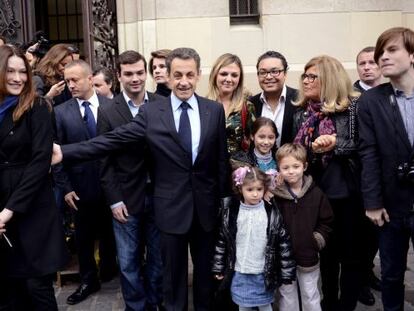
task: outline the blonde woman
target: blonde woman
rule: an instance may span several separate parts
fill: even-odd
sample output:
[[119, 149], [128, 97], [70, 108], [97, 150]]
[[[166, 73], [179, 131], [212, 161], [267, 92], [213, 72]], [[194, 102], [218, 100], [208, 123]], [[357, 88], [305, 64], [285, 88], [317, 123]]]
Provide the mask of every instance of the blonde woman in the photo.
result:
[[243, 85], [244, 80], [243, 69], [240, 58], [233, 54], [227, 53], [220, 56], [214, 64], [209, 79], [209, 90], [207, 96], [210, 99], [217, 101], [222, 104], [225, 112], [226, 120], [226, 132], [228, 149], [230, 156], [241, 150], [248, 151], [249, 143], [250, 130], [255, 119], [254, 109], [254, 105], [246, 99], [250, 95]]
[[353, 310], [356, 305], [359, 293], [360, 259], [361, 251], [359, 247], [361, 238], [359, 226], [363, 218], [359, 181], [360, 171], [357, 150], [357, 139], [356, 108], [355, 101], [360, 94], [354, 91], [350, 78], [341, 63], [333, 57], [323, 55], [311, 59], [305, 66], [304, 72], [301, 76], [299, 95], [296, 105], [299, 107], [294, 116], [295, 143], [299, 143], [306, 147], [308, 152], [308, 173], [312, 175], [316, 183], [326, 194], [331, 204], [335, 216], [333, 236], [321, 253], [321, 268], [323, 299], [322, 305], [324, 310]]

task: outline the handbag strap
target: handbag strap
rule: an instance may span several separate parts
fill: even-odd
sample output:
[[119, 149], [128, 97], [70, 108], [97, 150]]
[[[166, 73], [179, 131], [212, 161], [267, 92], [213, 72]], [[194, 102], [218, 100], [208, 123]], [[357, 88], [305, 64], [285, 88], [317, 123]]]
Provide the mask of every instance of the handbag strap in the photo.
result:
[[247, 120], [247, 106], [245, 102], [244, 102], [242, 106], [241, 115], [241, 120], [243, 132], [244, 134], [245, 132]]

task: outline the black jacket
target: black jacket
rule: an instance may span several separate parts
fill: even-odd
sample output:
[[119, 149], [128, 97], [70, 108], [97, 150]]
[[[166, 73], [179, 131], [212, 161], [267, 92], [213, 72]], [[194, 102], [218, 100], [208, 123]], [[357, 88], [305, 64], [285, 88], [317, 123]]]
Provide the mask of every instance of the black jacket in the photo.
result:
[[[336, 129], [336, 145], [331, 158], [327, 167], [322, 167], [321, 160], [321, 154], [314, 153], [308, 149], [308, 158], [309, 164], [308, 173], [312, 175], [316, 183], [325, 193], [331, 199], [338, 199], [347, 197], [360, 193], [360, 163], [358, 155], [358, 128], [356, 111], [358, 105], [353, 101], [347, 110], [330, 115]], [[293, 137], [295, 137], [306, 118], [305, 110], [303, 108], [297, 110], [294, 115], [293, 122]], [[315, 139], [320, 135], [316, 132]]]
[[364, 205], [366, 209], [385, 208], [391, 217], [399, 217], [406, 216], [413, 207], [414, 201], [414, 183], [406, 181], [399, 181], [397, 175], [397, 168], [401, 163], [409, 162], [410, 157], [413, 153], [413, 148], [409, 140], [397, 103], [391, 104], [390, 97], [393, 93], [393, 89], [390, 83], [385, 83], [367, 91], [362, 95], [359, 101], [358, 113], [360, 138], [359, 153], [361, 157], [362, 167], [362, 190], [364, 201]]
[[[134, 215], [144, 211], [144, 202], [147, 185], [147, 176], [149, 168], [148, 157], [146, 157], [148, 150], [145, 144], [134, 143], [136, 144], [130, 144], [127, 148], [115, 151], [101, 161], [100, 170], [100, 179], [102, 188], [108, 205], [112, 205], [121, 201], [126, 205], [129, 214]], [[109, 105], [99, 106], [99, 117], [97, 123], [98, 133], [103, 134], [131, 121], [133, 118], [132, 114], [125, 100], [123, 93], [119, 93]], [[163, 98], [155, 94], [148, 92], [149, 105], [156, 100], [163, 100]]]
[[[267, 234], [268, 238], [265, 254], [265, 264], [264, 271], [266, 288], [272, 290], [283, 284], [290, 284], [296, 277], [296, 264], [293, 257], [289, 234], [285, 230], [282, 217], [277, 208], [272, 205], [265, 202], [265, 207], [268, 218]], [[234, 268], [236, 260], [236, 245], [237, 223], [240, 201], [234, 197], [223, 199], [223, 206], [221, 212], [221, 225], [218, 240], [216, 244], [212, 270], [214, 274], [218, 274], [225, 275], [220, 287], [222, 289], [229, 287], [234, 273]]]
[[[99, 161], [90, 161], [81, 163], [59, 164], [52, 168], [55, 180], [57, 186], [62, 189], [65, 195], [74, 190], [80, 199], [79, 203], [100, 202], [103, 198], [103, 193], [100, 185], [99, 172]], [[61, 144], [69, 144], [88, 140], [90, 137], [86, 126], [81, 114], [77, 100], [73, 98], [68, 101], [54, 108], [56, 120], [56, 126], [57, 130], [56, 135], [57, 141]], [[104, 106], [110, 104], [112, 100], [97, 94], [99, 102], [100, 109], [98, 109], [97, 119], [99, 122], [100, 116], [100, 112]]]
[[[44, 96], [48, 93], [51, 88], [51, 85], [46, 85], [42, 76], [36, 73], [33, 77], [33, 82], [35, 86], [36, 92], [39, 96]], [[67, 101], [72, 98], [72, 95], [66, 83], [64, 89], [61, 94], [54, 97], [53, 98], [53, 106], [57, 106]]]
[[[292, 142], [294, 138], [292, 135], [293, 117], [295, 110], [296, 112], [296, 107], [292, 105], [292, 101], [294, 101], [297, 99], [298, 91], [295, 89], [287, 86], [285, 105], [285, 109], [283, 119], [282, 134], [281, 141], [281, 145]], [[260, 98], [261, 93], [254, 95], [248, 99], [255, 105], [256, 118], [261, 116], [262, 112], [263, 104]]]
[[173, 113], [171, 106], [170, 98], [155, 101], [151, 104], [143, 105], [137, 115], [132, 121], [93, 139], [76, 144], [62, 146], [64, 161], [71, 162], [81, 160], [89, 160], [105, 156], [110, 152], [127, 147], [132, 143], [148, 145], [153, 163], [154, 201], [155, 222], [159, 229], [165, 233], [178, 234], [187, 233], [193, 222], [194, 217], [198, 217], [201, 227], [206, 231], [211, 231], [216, 227], [219, 208], [220, 197], [224, 197], [229, 191], [229, 168], [225, 130], [225, 117], [222, 105], [202, 97], [197, 96], [199, 107], [201, 131], [199, 149], [194, 164], [181, 142], [175, 126]]

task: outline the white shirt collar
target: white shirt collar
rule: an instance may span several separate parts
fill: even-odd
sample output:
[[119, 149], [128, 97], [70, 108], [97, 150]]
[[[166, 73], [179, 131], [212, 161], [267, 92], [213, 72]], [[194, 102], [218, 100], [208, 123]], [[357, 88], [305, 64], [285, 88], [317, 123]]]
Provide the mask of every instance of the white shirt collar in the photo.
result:
[[96, 108], [99, 107], [99, 100], [97, 95], [95, 91], [94, 90], [92, 96], [88, 99], [84, 99], [76, 98], [76, 99], [78, 103], [80, 108], [82, 105], [82, 103], [86, 101], [90, 103], [90, 107], [91, 106]]
[[[284, 103], [286, 99], [286, 97], [287, 89], [286, 84], [284, 84], [282, 90], [282, 92], [279, 99], [279, 103], [282, 102]], [[260, 96], [260, 99], [262, 103], [267, 104], [268, 104], [265, 96], [265, 95], [263, 90]]]
[[146, 90], [144, 94], [144, 99], [142, 103], [138, 106], [136, 106], [133, 102], [128, 96], [125, 91], [122, 91], [123, 96], [127, 104], [130, 105], [130, 102], [132, 102], [134, 107], [138, 107], [143, 104], [147, 103], [149, 100], [148, 93]]
[[[172, 91], [171, 96], [171, 103], [173, 111], [177, 111], [180, 107], [180, 106], [183, 101], [184, 100], [182, 100], [175, 96], [175, 95]], [[186, 102], [189, 104], [192, 109], [195, 109], [195, 107], [198, 103], [195, 94], [193, 94]]]
[[359, 84], [364, 90], [368, 90], [372, 88], [372, 87], [365, 83], [361, 80], [359, 80]]

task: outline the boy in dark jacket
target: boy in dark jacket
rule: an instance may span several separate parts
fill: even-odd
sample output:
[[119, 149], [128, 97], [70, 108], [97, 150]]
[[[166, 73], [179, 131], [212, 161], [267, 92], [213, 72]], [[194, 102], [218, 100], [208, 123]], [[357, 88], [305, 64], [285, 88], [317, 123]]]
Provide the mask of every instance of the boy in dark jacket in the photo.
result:
[[[291, 236], [294, 258], [297, 264], [297, 281], [299, 283], [302, 305], [307, 307], [303, 310], [314, 311], [321, 310], [318, 283], [320, 273], [319, 268], [319, 252], [325, 245], [329, 234], [332, 230], [333, 213], [328, 200], [319, 188], [314, 183], [311, 176], [305, 176], [303, 172], [307, 169], [306, 152], [303, 146], [296, 144], [285, 144], [277, 151], [276, 156], [280, 173], [284, 180], [283, 184], [276, 186], [274, 199], [283, 217], [287, 230]], [[281, 295], [279, 311], [300, 310], [297, 289], [297, 282], [288, 285], [282, 285], [279, 290]]]

